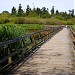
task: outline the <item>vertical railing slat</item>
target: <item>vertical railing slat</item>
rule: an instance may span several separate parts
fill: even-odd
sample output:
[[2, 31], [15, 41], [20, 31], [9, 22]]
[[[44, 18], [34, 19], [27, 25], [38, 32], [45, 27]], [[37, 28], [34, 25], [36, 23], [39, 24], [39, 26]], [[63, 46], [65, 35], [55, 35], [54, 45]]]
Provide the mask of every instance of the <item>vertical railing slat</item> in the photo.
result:
[[9, 56], [12, 52], [12, 50], [11, 45], [8, 45], [8, 57], [9, 55], [8, 59], [8, 63], [9, 65], [12, 61], [12, 58], [13, 57]]

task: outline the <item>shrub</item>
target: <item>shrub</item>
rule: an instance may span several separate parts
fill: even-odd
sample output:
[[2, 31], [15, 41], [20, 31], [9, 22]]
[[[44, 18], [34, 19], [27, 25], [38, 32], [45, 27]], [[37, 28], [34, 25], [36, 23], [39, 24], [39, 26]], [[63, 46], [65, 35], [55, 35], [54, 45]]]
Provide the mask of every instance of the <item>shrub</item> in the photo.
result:
[[68, 23], [65, 21], [53, 18], [49, 19], [45, 19], [35, 18], [29, 18], [21, 17], [17, 17], [14, 22], [16, 24], [38, 24], [51, 25], [62, 25], [62, 24], [66, 25]]
[[0, 18], [0, 24], [3, 24], [3, 18]]
[[25, 19], [21, 17], [17, 17], [19, 18], [15, 18], [14, 23], [17, 24], [24, 24]]
[[11, 21], [9, 20], [11, 19], [5, 18], [3, 23], [7, 23]]
[[74, 24], [73, 21], [69, 20], [67, 20], [67, 25], [73, 25]]
[[5, 24], [11, 21], [10, 20], [9, 18], [8, 18], [0, 18], [0, 24]]
[[63, 25], [67, 24], [66, 21], [62, 21], [58, 19], [54, 19], [53, 18], [49, 19], [45, 19], [45, 24], [48, 25], [60, 25], [65, 24]]
[[15, 18], [15, 19], [14, 23], [17, 24], [38, 24], [39, 22], [39, 20], [35, 18], [28, 18], [22, 17], [19, 17]]

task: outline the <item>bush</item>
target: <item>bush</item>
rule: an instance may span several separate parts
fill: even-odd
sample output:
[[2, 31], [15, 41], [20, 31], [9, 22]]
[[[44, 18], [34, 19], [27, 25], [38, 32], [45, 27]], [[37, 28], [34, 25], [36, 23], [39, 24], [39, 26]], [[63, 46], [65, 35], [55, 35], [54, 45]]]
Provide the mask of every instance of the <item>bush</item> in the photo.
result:
[[67, 25], [73, 25], [74, 24], [73, 21], [69, 20], [67, 20]]
[[3, 24], [3, 18], [0, 18], [0, 24]]
[[6, 18], [4, 19], [4, 23], [6, 23], [10, 22], [10, 19]]
[[19, 17], [17, 18], [15, 18], [14, 23], [17, 24], [24, 24], [25, 20], [25, 19], [21, 17], [22, 18]]
[[38, 24], [51, 25], [58, 25], [65, 24], [66, 26], [67, 23], [68, 22], [57, 19], [53, 18], [49, 19], [45, 19], [35, 18], [29, 18], [21, 17], [17, 17], [16, 19], [15, 17], [14, 23], [17, 24]]
[[53, 18], [49, 19], [45, 19], [43, 23], [47, 25], [62, 25], [62, 24], [66, 25], [67, 24], [66, 21], [62, 21], [58, 19], [54, 19]]
[[10, 20], [9, 18], [8, 18], [0, 18], [0, 24], [5, 24], [11, 21]]
[[51, 25], [63, 25], [61, 24], [67, 25], [71, 25], [75, 24], [75, 18], [70, 19], [66, 21], [57, 19], [55, 18], [43, 18], [31, 17], [32, 18], [28, 17], [14, 17], [6, 18], [8, 17], [4, 18], [1, 17], [0, 20], [0, 24], [38, 24]]
[[15, 18], [15, 19], [14, 23], [17, 24], [38, 24], [39, 22], [39, 20], [35, 18], [28, 18], [22, 17], [19, 17]]

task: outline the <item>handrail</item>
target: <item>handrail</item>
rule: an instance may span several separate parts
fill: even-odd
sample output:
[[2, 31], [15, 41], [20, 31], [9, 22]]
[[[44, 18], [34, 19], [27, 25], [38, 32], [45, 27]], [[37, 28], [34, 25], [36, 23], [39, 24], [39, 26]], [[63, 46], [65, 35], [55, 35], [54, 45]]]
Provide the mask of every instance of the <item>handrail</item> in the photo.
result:
[[75, 48], [75, 29], [72, 28], [72, 26], [70, 26], [71, 36], [74, 46], [74, 50]]
[[15, 39], [4, 42], [1, 42], [0, 45], [0, 72], [4, 72], [3, 73], [9, 69], [12, 68], [13, 64], [14, 66], [16, 62], [18, 62], [27, 56], [37, 48], [44, 43], [49, 39], [55, 34], [61, 30], [62, 30], [63, 27], [61, 26], [55, 26], [57, 27], [52, 27], [41, 30], [37, 32], [32, 33], [27, 35], [16, 38]]

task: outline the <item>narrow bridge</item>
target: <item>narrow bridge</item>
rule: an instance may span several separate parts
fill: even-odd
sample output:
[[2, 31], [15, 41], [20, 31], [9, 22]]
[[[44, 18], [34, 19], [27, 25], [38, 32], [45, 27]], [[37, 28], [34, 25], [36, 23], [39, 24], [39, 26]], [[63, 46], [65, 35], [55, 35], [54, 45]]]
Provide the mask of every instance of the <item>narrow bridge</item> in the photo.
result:
[[[43, 30], [44, 34], [43, 36], [42, 31], [41, 32], [42, 35], [38, 36], [38, 35], [32, 35], [34, 34], [29, 35], [29, 39], [32, 41], [29, 43], [27, 45], [25, 41], [24, 43], [24, 37], [19, 38], [17, 38], [22, 40], [22, 42], [20, 40], [19, 44], [21, 42], [22, 44], [22, 49], [20, 49], [20, 51], [16, 52], [18, 51], [14, 52], [15, 51], [11, 52], [10, 50], [13, 50], [10, 45], [10, 44], [15, 42], [10, 41], [9, 43], [9, 41], [6, 43], [1, 43], [0, 45], [2, 49], [2, 46], [6, 47], [5, 50], [7, 47], [8, 51], [7, 49], [8, 54], [4, 57], [3, 58], [5, 59], [1, 59], [0, 63], [0, 67], [2, 64], [2, 68], [1, 71], [3, 75], [75, 75], [75, 70], [74, 66], [75, 68], [74, 62], [75, 64], [74, 59], [74, 50], [71, 36], [71, 32], [70, 29], [66, 28], [60, 27], [60, 30], [57, 26], [57, 28], [53, 29], [52, 28], [47, 30]], [[25, 54], [26, 52], [26, 48], [29, 52], [26, 54]], [[15, 58], [17, 62], [15, 63], [12, 63], [16, 61], [14, 60]], [[25, 48], [28, 46], [28, 45], [32, 47]], [[15, 65], [16, 65], [13, 69], [11, 68]], [[35, 40], [39, 40], [40, 41], [35, 41]], [[19, 60], [20, 63], [18, 63]], [[6, 63], [6, 64], [4, 63], [5, 61]], [[12, 69], [11, 70], [11, 71], [8, 70]], [[15, 41], [17, 42], [16, 39]], [[12, 47], [14, 48], [13, 45]], [[39, 34], [39, 32], [37, 33]], [[31, 49], [28, 49], [29, 48]], [[27, 59], [24, 59], [25, 58]]]

